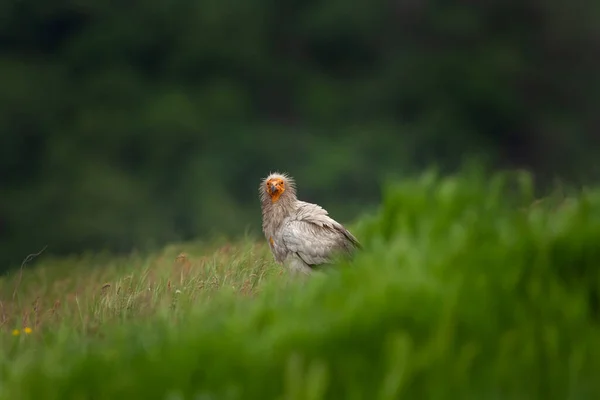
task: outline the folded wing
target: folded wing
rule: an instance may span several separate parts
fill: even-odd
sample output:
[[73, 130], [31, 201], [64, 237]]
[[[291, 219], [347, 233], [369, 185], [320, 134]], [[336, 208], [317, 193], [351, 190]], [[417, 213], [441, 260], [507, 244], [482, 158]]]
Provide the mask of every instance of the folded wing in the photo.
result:
[[294, 253], [308, 265], [313, 266], [330, 263], [335, 253], [349, 253], [360, 245], [356, 238], [343, 226], [328, 216], [327, 211], [315, 204], [300, 202], [295, 216], [286, 221], [282, 234], [282, 238], [285, 246], [290, 252]]

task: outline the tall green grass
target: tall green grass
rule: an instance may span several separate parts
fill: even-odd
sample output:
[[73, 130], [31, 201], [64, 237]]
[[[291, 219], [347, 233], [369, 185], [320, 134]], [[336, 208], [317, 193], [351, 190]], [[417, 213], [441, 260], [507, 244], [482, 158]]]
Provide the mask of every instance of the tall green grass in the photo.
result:
[[[600, 262], [600, 189], [593, 189], [560, 203], [534, 204], [530, 184], [526, 176], [464, 174], [445, 178], [428, 173], [419, 179], [388, 184], [380, 210], [359, 220], [352, 229], [365, 246], [355, 259], [304, 280], [291, 277], [273, 262], [265, 244], [249, 241], [232, 244], [215, 243], [169, 247], [159, 254], [97, 261], [94, 257], [41, 261], [36, 269], [1, 280], [0, 399], [98, 399], [127, 398], [172, 399], [448, 399], [600, 399], [600, 331], [598, 327], [598, 266]], [[14, 286], [19, 295], [12, 299]]]

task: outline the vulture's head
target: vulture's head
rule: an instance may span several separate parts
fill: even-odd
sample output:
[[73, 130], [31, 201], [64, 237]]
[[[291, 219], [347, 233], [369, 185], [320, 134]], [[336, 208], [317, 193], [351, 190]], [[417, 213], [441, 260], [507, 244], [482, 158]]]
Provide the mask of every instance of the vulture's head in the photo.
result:
[[289, 198], [295, 197], [295, 182], [291, 177], [283, 173], [272, 173], [262, 181], [260, 192], [263, 199], [270, 199], [273, 204], [278, 201], [283, 197], [284, 198], [291, 197]]

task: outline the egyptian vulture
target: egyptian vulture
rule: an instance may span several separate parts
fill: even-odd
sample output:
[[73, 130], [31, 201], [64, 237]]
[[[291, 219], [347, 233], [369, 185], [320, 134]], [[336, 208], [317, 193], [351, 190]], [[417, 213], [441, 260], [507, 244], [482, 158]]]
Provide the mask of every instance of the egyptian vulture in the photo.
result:
[[328, 216], [328, 212], [318, 205], [298, 200], [296, 193], [296, 187], [294, 179], [286, 174], [280, 173], [272, 173], [261, 182], [259, 189], [262, 214], [262, 229], [276, 262], [287, 266], [291, 271], [310, 274], [315, 267], [332, 262], [335, 254], [351, 254], [356, 248], [360, 248], [360, 243], [344, 226]]

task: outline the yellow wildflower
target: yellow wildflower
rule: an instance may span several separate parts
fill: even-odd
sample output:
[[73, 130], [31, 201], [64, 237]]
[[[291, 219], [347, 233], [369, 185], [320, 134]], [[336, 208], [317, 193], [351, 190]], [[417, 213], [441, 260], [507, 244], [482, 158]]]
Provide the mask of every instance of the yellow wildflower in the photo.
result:
[[32, 331], [33, 330], [29, 327], [25, 327], [24, 330], [24, 331], [26, 334], [30, 334]]
[[20, 333], [21, 332], [17, 329], [15, 329], [12, 331], [12, 335], [14, 336], [18, 336]]

